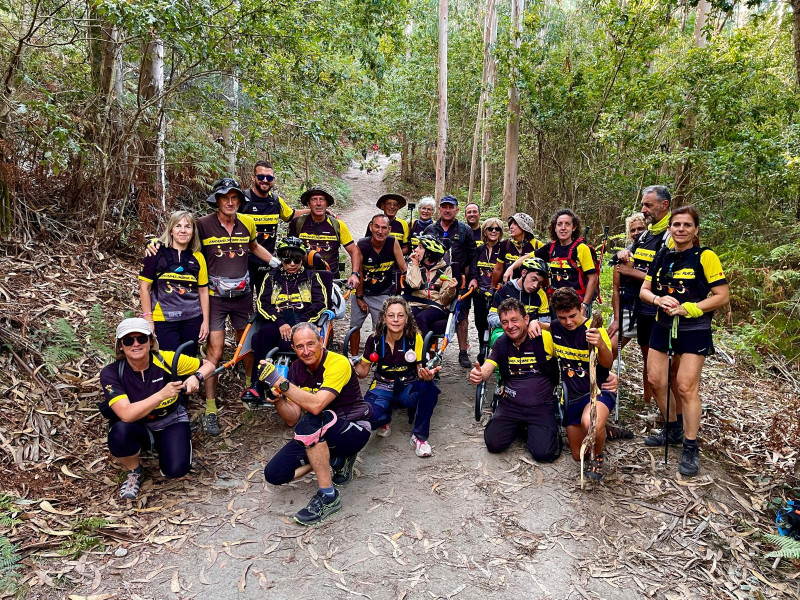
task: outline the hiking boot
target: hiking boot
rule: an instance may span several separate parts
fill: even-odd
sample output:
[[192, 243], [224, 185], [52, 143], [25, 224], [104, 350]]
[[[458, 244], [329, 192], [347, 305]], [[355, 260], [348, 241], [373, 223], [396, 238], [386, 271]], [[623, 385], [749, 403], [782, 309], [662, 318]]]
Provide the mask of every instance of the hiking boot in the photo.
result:
[[316, 494], [312, 497], [307, 506], [299, 511], [294, 515], [294, 519], [299, 523], [303, 525], [310, 526], [320, 523], [329, 516], [341, 510], [341, 501], [339, 492], [335, 489], [335, 494], [333, 498], [327, 498], [320, 489]]
[[221, 431], [218, 421], [217, 415], [214, 413], [207, 413], [202, 416], [202, 423], [204, 431], [208, 434], [215, 437], [220, 435]]
[[[669, 445], [679, 445], [683, 443], [683, 428], [677, 425], [677, 423], [671, 423], [669, 429]], [[644, 438], [644, 445], [654, 447], [663, 446], [665, 441], [665, 436], [663, 428], [658, 433], [652, 434]]]
[[353, 477], [353, 470], [356, 460], [357, 454], [344, 458], [332, 465], [332, 481], [335, 486], [344, 486], [350, 483]]
[[623, 427], [607, 423], [606, 428], [607, 439], [610, 440], [628, 439], [632, 439], [634, 436], [632, 431]]
[[459, 364], [464, 368], [472, 368], [472, 364], [469, 357], [467, 350], [461, 350], [459, 353]]
[[430, 457], [432, 454], [432, 449], [430, 445], [427, 440], [421, 440], [415, 436], [413, 433], [410, 438], [410, 444], [415, 450], [415, 454], [419, 457]]
[[389, 423], [388, 423], [376, 429], [377, 436], [384, 438], [389, 437], [391, 433], [391, 427]]
[[684, 445], [682, 454], [678, 469], [681, 475], [688, 476], [694, 476], [698, 474], [700, 464], [699, 457], [699, 449], [696, 444], [692, 446]]
[[135, 470], [128, 471], [127, 478], [120, 488], [120, 497], [123, 499], [134, 499], [137, 497], [143, 478], [143, 466], [139, 465]]

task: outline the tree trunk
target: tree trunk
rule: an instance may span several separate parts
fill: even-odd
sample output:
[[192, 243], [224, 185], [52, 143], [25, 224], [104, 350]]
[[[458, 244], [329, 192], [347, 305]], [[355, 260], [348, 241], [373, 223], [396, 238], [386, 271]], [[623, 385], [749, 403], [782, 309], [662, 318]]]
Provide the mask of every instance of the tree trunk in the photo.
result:
[[438, 27], [438, 115], [435, 172], [435, 197], [437, 201], [444, 195], [445, 187], [446, 153], [448, 121], [447, 82], [448, 26], [448, 0], [439, 0]]
[[479, 143], [481, 138], [481, 130], [485, 123], [484, 116], [485, 106], [488, 95], [489, 63], [492, 59], [492, 43], [491, 39], [492, 25], [495, 20], [495, 0], [487, 0], [484, 21], [484, 58], [481, 85], [472, 149], [467, 203], [472, 201], [477, 176]]
[[491, 24], [489, 43], [490, 51], [488, 66], [486, 93], [486, 101], [484, 106], [482, 130], [483, 134], [481, 157], [481, 199], [483, 207], [488, 207], [491, 202], [492, 196], [491, 156], [491, 140], [492, 134], [490, 122], [493, 111], [490, 100], [495, 88], [497, 65], [497, 60], [494, 54], [497, 38], [498, 14], [497, 16], [496, 3], [493, 8], [493, 18]]
[[796, 77], [798, 85], [800, 87], [800, 0], [790, 0], [793, 12], [792, 19], [792, 34], [794, 50], [794, 61]]
[[222, 137], [224, 142], [227, 165], [227, 169], [230, 176], [237, 178], [238, 133], [239, 129], [238, 111], [239, 107], [239, 80], [238, 75], [235, 70], [230, 74], [223, 76], [223, 83], [226, 106], [230, 117], [229, 124], [222, 128]]
[[509, 100], [506, 133], [505, 163], [502, 209], [501, 214], [503, 222], [516, 212], [519, 141], [520, 103], [519, 91], [517, 86], [519, 51], [520, 47], [524, 9], [524, 0], [512, 0], [512, 49], [510, 59], [511, 68], [510, 73]]
[[157, 98], [155, 106], [148, 110], [148, 115], [145, 119], [151, 134], [144, 144], [146, 158], [148, 165], [144, 170], [155, 175], [149, 179], [154, 183], [155, 190], [159, 198], [162, 210], [166, 210], [166, 191], [167, 187], [164, 142], [166, 123], [163, 98], [164, 82], [164, 50], [163, 39], [155, 38], [146, 44], [143, 51], [142, 72], [140, 78], [140, 96], [142, 100], [147, 101]]

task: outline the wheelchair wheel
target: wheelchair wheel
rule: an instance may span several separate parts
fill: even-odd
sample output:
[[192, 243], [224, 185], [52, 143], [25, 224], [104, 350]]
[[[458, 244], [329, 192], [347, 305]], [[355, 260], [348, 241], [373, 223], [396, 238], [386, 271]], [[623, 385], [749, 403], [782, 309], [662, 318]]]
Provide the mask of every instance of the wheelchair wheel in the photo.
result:
[[481, 420], [485, 408], [491, 403], [491, 408], [492, 412], [495, 410], [496, 406], [495, 384], [490, 381], [484, 381], [479, 384], [476, 389], [474, 412], [475, 421], [477, 422]]

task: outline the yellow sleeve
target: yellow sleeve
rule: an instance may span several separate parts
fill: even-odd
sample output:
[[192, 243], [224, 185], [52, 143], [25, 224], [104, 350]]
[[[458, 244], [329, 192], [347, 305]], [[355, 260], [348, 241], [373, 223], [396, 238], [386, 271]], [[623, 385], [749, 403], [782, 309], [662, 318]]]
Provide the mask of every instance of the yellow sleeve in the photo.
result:
[[247, 228], [249, 233], [250, 241], [256, 240], [257, 235], [256, 227], [254, 221], [249, 215], [241, 214], [236, 214], [242, 222]]
[[599, 328], [599, 332], [601, 336], [602, 341], [603, 341], [609, 350], [611, 350], [612, 346], [607, 330], [604, 328]]
[[542, 337], [545, 350], [547, 358], [550, 359], [555, 355], [555, 348], [553, 342], [552, 336], [549, 330], [542, 329]]
[[198, 286], [207, 286], [208, 284], [207, 264], [202, 253], [198, 251], [194, 253], [194, 257], [199, 262], [200, 268], [198, 275]]
[[285, 222], [289, 221], [293, 218], [294, 214], [294, 210], [290, 207], [288, 205], [283, 198], [279, 197], [278, 199], [279, 207], [279, 215], [281, 219]]
[[346, 225], [339, 219], [340, 231], [340, 242], [342, 246], [346, 246], [354, 241], [350, 232]]
[[541, 301], [538, 311], [539, 314], [548, 315], [550, 311], [549, 308], [549, 304], [548, 300], [547, 295], [544, 290], [540, 289], [537, 291]]
[[404, 220], [400, 220], [403, 231], [402, 244], [407, 244], [409, 240], [410, 233], [410, 229], [408, 223]]
[[325, 363], [325, 368], [322, 385], [319, 390], [326, 389], [333, 392], [338, 395], [350, 379], [352, 372], [352, 367], [347, 359], [341, 355], [329, 353]]
[[423, 361], [424, 357], [423, 356], [423, 339], [419, 331], [416, 335], [414, 350], [418, 361]]
[[534, 238], [530, 240], [531, 245], [533, 246], [534, 250], [538, 250], [539, 249], [544, 245], [542, 242], [535, 238]]
[[[181, 377], [193, 374], [200, 368], [200, 359], [182, 354], [178, 362], [177, 375]], [[172, 368], [172, 363], [174, 359], [175, 351], [159, 351], [164, 361], [163, 365], [155, 356], [153, 361], [155, 365], [170, 373]]]
[[580, 243], [577, 248], [577, 256], [580, 267], [584, 273], [595, 272], [596, 268], [592, 256], [591, 251], [586, 244]]
[[700, 259], [706, 281], [710, 284], [725, 281], [725, 277], [720, 260], [714, 252], [710, 250], [706, 250], [702, 252]]

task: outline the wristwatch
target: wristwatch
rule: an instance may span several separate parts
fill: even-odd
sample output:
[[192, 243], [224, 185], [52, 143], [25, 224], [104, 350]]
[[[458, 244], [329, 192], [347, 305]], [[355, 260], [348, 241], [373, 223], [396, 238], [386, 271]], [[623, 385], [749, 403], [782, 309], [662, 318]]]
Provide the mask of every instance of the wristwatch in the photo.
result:
[[204, 377], [202, 373], [198, 370], [193, 374], [196, 378], [200, 384], [202, 384], [204, 380]]
[[361, 277], [361, 273], [357, 271], [352, 271], [351, 275], [355, 275], [360, 281]]
[[284, 380], [278, 386], [281, 392], [284, 393], [288, 392], [290, 385], [289, 381], [288, 380]]

